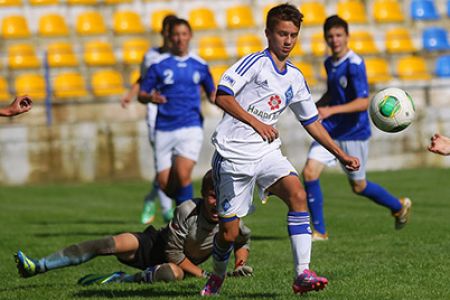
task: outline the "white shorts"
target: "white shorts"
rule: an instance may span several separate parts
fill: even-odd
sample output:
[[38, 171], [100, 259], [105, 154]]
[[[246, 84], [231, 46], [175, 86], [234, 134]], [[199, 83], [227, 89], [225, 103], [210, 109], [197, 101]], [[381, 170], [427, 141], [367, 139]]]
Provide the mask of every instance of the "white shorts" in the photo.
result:
[[146, 117], [148, 129], [148, 135], [150, 143], [153, 149], [154, 148], [153, 146], [155, 138], [155, 127], [158, 109], [156, 104], [151, 103], [147, 103], [147, 113]]
[[244, 217], [254, 210], [252, 203], [255, 185], [258, 185], [259, 195], [262, 201], [267, 197], [267, 189], [280, 179], [289, 175], [294, 175], [298, 176], [296, 170], [278, 148], [261, 159], [256, 161], [234, 162], [224, 159], [215, 151], [212, 161], [213, 174], [214, 178], [218, 212], [219, 216], [223, 218]]
[[[369, 140], [361, 141], [340, 141], [334, 140], [341, 148], [344, 151], [349, 155], [356, 157], [360, 160], [360, 167], [358, 171], [349, 171], [341, 164], [342, 168], [347, 175], [349, 179], [354, 180], [364, 180], [366, 177], [366, 171], [365, 167], [368, 157], [368, 150]], [[337, 162], [337, 158], [315, 140], [310, 147], [308, 155], [308, 159], [313, 159], [318, 161], [328, 166], [334, 166]]]
[[191, 160], [197, 163], [203, 140], [203, 129], [200, 127], [186, 127], [188, 128], [183, 128], [172, 131], [164, 131], [156, 130], [155, 135], [155, 148], [156, 166], [157, 172], [160, 172], [171, 167], [173, 158], [176, 156], [180, 156]]

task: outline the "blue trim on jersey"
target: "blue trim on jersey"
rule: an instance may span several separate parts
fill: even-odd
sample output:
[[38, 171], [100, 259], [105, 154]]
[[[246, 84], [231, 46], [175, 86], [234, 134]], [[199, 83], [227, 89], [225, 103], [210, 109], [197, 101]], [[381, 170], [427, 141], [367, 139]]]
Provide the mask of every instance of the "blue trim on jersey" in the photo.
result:
[[287, 66], [283, 72], [280, 71], [276, 65], [269, 51], [267, 50], [269, 49], [265, 49], [264, 52], [265, 53], [268, 58], [269, 56], [270, 61], [271, 61], [274, 68], [277, 73], [281, 75], [285, 75], [287, 72]]
[[227, 223], [233, 221], [237, 219], [238, 219], [240, 218], [235, 215], [234, 215], [230, 217], [219, 217], [219, 218], [222, 223]]
[[315, 115], [315, 116], [309, 119], [304, 121], [300, 121], [303, 126], [306, 126], [312, 123], [313, 123], [318, 120], [319, 116], [317, 115]]
[[245, 66], [249, 60], [258, 54], [259, 53], [252, 53], [254, 54], [250, 54], [245, 58], [244, 59], [241, 63], [236, 69], [235, 72], [237, 73], [241, 71]]
[[219, 91], [225, 92], [225, 93], [230, 95], [233, 96], [234, 96], [234, 94], [233, 90], [232, 90], [229, 88], [223, 85], [219, 85], [217, 89]]
[[261, 54], [256, 56], [251, 60], [251, 61], [241, 73], [237, 73], [242, 76], [261, 58], [265, 56], [265, 54]]

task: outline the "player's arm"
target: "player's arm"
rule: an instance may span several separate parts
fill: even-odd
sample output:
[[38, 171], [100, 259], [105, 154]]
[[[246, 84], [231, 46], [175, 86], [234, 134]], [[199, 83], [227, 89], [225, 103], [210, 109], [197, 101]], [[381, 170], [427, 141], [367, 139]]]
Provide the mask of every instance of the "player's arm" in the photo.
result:
[[328, 133], [322, 125], [318, 120], [315, 121], [304, 126], [308, 133], [318, 142], [334, 155], [346, 168], [350, 170], [355, 171], [359, 169], [360, 164], [359, 160], [355, 157], [350, 156], [345, 153], [332, 139]]
[[166, 97], [161, 94], [157, 91], [155, 89], [158, 82], [158, 78], [157, 71], [155, 65], [151, 65], [146, 74], [142, 79], [138, 96], [138, 101], [143, 104], [151, 103], [158, 104], [162, 104], [167, 102]]
[[250, 243], [250, 238], [251, 232], [249, 228], [245, 225], [241, 219], [239, 226], [240, 226], [239, 230], [239, 234], [234, 244], [234, 251], [235, 263], [233, 271], [228, 272], [227, 276], [233, 276], [237, 277], [246, 276], [253, 276], [253, 268], [247, 264], [248, 259], [249, 255]]
[[121, 104], [122, 108], [126, 108], [138, 94], [140, 89], [140, 79], [142, 78], [139, 78], [136, 82], [132, 84], [129, 91], [121, 98]]
[[317, 108], [318, 107], [321, 107], [328, 106], [331, 100], [331, 96], [328, 90], [327, 90], [316, 103]]
[[183, 269], [183, 271], [191, 274], [195, 276], [196, 277], [206, 277], [208, 274], [208, 272], [207, 272], [191, 262], [187, 257], [182, 261], [182, 262], [178, 264], [179, 267]]
[[238, 120], [252, 127], [264, 140], [269, 142], [269, 143], [278, 138], [278, 130], [271, 126], [264, 123], [260, 121], [242, 108], [236, 100], [235, 97], [220, 89], [220, 85], [217, 93], [215, 102], [219, 107], [232, 116]]
[[333, 115], [338, 114], [352, 113], [365, 111], [367, 110], [369, 105], [369, 101], [367, 97], [365, 98], [357, 98], [347, 103], [339, 105], [327, 106], [319, 107], [318, 105], [319, 114], [321, 118], [321, 119], [325, 119]]
[[6, 116], [4, 117], [13, 116], [27, 112], [32, 108], [32, 100], [26, 95], [22, 95], [24, 96], [18, 96], [11, 102], [9, 106], [2, 108], [0, 108], [0, 116]]

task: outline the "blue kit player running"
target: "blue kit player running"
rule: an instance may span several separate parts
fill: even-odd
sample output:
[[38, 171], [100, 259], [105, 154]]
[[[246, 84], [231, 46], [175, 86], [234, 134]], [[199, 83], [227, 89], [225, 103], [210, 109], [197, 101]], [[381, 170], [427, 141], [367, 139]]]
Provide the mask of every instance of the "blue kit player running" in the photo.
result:
[[273, 8], [268, 12], [265, 32], [269, 47], [263, 51], [246, 56], [233, 65], [223, 74], [218, 87], [216, 104], [225, 111], [223, 119], [218, 125], [212, 138], [216, 151], [212, 161], [217, 199], [217, 207], [220, 218], [219, 231], [214, 238], [213, 259], [213, 273], [200, 293], [205, 296], [218, 294], [225, 278], [227, 263], [238, 235], [241, 219], [251, 212], [254, 187], [258, 186], [262, 200], [269, 192], [282, 199], [288, 207], [287, 225], [294, 261], [295, 278], [292, 287], [295, 293], [303, 293], [324, 288], [328, 282], [326, 278], [317, 276], [309, 267], [311, 251], [311, 240], [310, 219], [307, 210], [306, 195], [294, 167], [280, 151], [281, 144], [276, 126], [282, 112], [289, 107], [310, 135], [321, 143], [347, 167], [352, 170], [358, 170], [359, 162], [357, 158], [349, 156], [336, 145], [318, 120], [318, 112], [302, 73], [287, 60], [297, 40], [303, 16], [295, 6], [288, 4], [282, 4]]
[[[349, 35], [347, 22], [335, 15], [328, 18], [324, 24], [324, 36], [328, 46], [333, 54], [326, 59], [324, 64], [327, 74], [327, 91], [316, 104], [317, 104], [322, 123], [330, 135], [346, 152], [360, 160], [361, 166], [358, 171], [352, 171], [344, 168], [354, 193], [367, 197], [376, 203], [389, 208], [395, 218], [395, 228], [400, 229], [407, 223], [412, 202], [407, 198], [396, 198], [380, 186], [367, 180], [365, 166], [367, 161], [369, 140], [371, 133], [367, 110], [369, 103], [368, 97], [369, 91], [364, 60], [348, 48], [348, 39]], [[307, 161], [303, 173], [305, 187], [307, 194], [308, 204], [314, 228], [312, 240], [327, 240], [328, 236], [326, 231], [323, 213], [323, 199], [319, 179], [321, 173], [326, 166], [333, 165], [336, 161], [336, 157], [318, 143], [314, 141], [310, 148]]]
[[[121, 104], [123, 108], [126, 108], [139, 91], [141, 82], [151, 64], [162, 54], [169, 52], [170, 48], [169, 29], [169, 24], [178, 18], [174, 15], [169, 15], [163, 18], [161, 35], [163, 39], [163, 43], [161, 47], [154, 47], [147, 51], [141, 64], [140, 72], [140, 76], [136, 82], [132, 86], [129, 91], [121, 100]], [[155, 198], [158, 197], [160, 201], [164, 222], [168, 222], [173, 218], [172, 199], [169, 197], [159, 187], [156, 175], [151, 190], [146, 196], [144, 200], [144, 207], [141, 216], [141, 224], [149, 224], [154, 221], [156, 211]], [[147, 111], [146, 118], [148, 130], [148, 136], [151, 148], [152, 148], [154, 157], [156, 156], [154, 145], [155, 127], [157, 112], [157, 105], [150, 102], [147, 105]]]
[[200, 86], [204, 89], [211, 102], [215, 93], [214, 83], [207, 64], [199, 57], [189, 52], [189, 43], [192, 37], [192, 32], [189, 23], [183, 19], [176, 19], [169, 24], [169, 33], [171, 48], [170, 53], [161, 54], [148, 69], [146, 74], [142, 81], [138, 99], [142, 103], [152, 103], [157, 104], [158, 108], [155, 126], [155, 145], [157, 176], [159, 185], [168, 195], [176, 200], [177, 205], [186, 200], [192, 198], [193, 192], [191, 174], [199, 155], [203, 139], [201, 104]]

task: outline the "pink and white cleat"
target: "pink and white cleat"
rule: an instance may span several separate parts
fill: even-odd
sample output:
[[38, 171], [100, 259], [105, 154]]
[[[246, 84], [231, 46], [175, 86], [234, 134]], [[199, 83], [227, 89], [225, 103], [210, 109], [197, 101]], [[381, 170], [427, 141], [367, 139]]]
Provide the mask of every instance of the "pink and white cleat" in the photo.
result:
[[328, 284], [328, 280], [326, 278], [317, 276], [316, 273], [310, 270], [304, 270], [302, 274], [301, 274], [295, 279], [293, 284], [292, 286], [294, 293], [298, 293], [302, 294], [313, 290], [318, 291], [324, 289], [327, 284]]
[[200, 295], [203, 296], [211, 296], [218, 295], [222, 284], [223, 284], [224, 278], [221, 277], [215, 274], [212, 274], [209, 278], [206, 284], [202, 290], [200, 291]]

